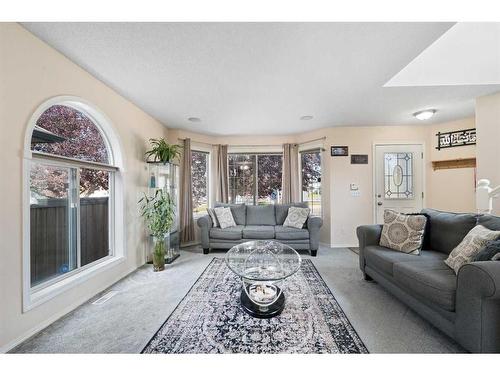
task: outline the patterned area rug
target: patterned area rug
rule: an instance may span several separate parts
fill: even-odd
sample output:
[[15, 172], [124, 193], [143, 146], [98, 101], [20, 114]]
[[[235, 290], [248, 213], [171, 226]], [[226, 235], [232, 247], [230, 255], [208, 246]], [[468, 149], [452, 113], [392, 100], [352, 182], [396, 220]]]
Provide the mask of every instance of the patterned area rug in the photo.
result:
[[269, 319], [254, 318], [245, 313], [240, 306], [241, 281], [226, 265], [223, 259], [214, 258], [203, 273], [180, 303], [143, 350], [143, 353], [368, 353], [367, 349], [348, 320], [342, 309], [310, 260], [303, 260], [301, 269], [286, 281], [285, 291], [286, 299], [285, 309], [279, 316]]

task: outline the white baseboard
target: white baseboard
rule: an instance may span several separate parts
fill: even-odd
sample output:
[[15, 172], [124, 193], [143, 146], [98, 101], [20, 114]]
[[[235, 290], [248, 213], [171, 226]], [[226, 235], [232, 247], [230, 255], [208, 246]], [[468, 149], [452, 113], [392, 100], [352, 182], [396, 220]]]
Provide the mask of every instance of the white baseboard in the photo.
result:
[[354, 247], [358, 247], [358, 245], [357, 243], [353, 244], [341, 244], [333, 243], [329, 245], [331, 246], [329, 247], [334, 248], [343, 248]]

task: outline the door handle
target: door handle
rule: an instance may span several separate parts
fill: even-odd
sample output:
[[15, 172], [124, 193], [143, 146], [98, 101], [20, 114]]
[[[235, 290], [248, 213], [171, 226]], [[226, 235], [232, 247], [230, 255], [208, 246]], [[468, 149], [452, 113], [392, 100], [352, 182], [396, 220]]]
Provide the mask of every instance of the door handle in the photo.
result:
[[377, 203], [378, 206], [382, 206], [384, 204], [381, 202], [377, 202]]

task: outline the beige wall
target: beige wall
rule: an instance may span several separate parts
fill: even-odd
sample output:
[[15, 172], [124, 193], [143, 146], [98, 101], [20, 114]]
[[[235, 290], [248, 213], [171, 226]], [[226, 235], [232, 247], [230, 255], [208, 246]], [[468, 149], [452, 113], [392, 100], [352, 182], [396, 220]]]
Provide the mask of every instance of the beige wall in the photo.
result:
[[[499, 144], [500, 140], [500, 92], [493, 95], [481, 97], [476, 100], [476, 109], [477, 143], [478, 179], [489, 179], [493, 187], [500, 185], [500, 148]], [[500, 199], [498, 198], [493, 200], [493, 213], [500, 216]]]
[[[0, 23], [0, 158], [2, 162], [1, 193], [2, 201], [0, 231], [0, 350], [5, 350], [17, 340], [54, 320], [121, 278], [142, 264], [145, 243], [142, 221], [139, 217], [136, 202], [147, 180], [147, 174], [144, 168], [144, 155], [149, 137], [159, 137], [167, 135], [167, 128], [157, 121], [25, 30], [17, 24]], [[126, 200], [125, 211], [127, 256], [126, 261], [57, 296], [53, 299], [26, 313], [22, 314], [22, 204], [21, 200], [22, 184], [22, 163], [25, 130], [30, 116], [41, 103], [52, 97], [60, 95], [71, 95], [80, 97], [94, 104], [111, 120], [122, 144], [126, 171], [124, 175]]]
[[471, 168], [439, 170], [433, 171], [431, 161], [455, 159], [476, 157], [476, 146], [467, 146], [443, 149], [439, 150], [436, 149], [437, 141], [436, 133], [457, 130], [466, 129], [475, 127], [475, 122], [473, 118], [431, 126], [429, 128], [428, 140], [429, 144], [429, 156], [427, 166], [427, 187], [428, 193], [427, 206], [441, 210], [459, 212], [475, 212], [475, 169]]

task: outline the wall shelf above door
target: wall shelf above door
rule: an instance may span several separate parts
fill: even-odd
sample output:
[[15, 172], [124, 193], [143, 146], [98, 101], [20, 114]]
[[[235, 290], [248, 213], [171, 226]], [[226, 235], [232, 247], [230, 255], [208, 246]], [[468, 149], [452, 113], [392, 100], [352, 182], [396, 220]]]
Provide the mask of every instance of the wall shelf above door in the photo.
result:
[[453, 159], [436, 161], [432, 161], [432, 164], [433, 170], [446, 169], [469, 168], [475, 168], [476, 166], [476, 158], [463, 158], [461, 159]]

